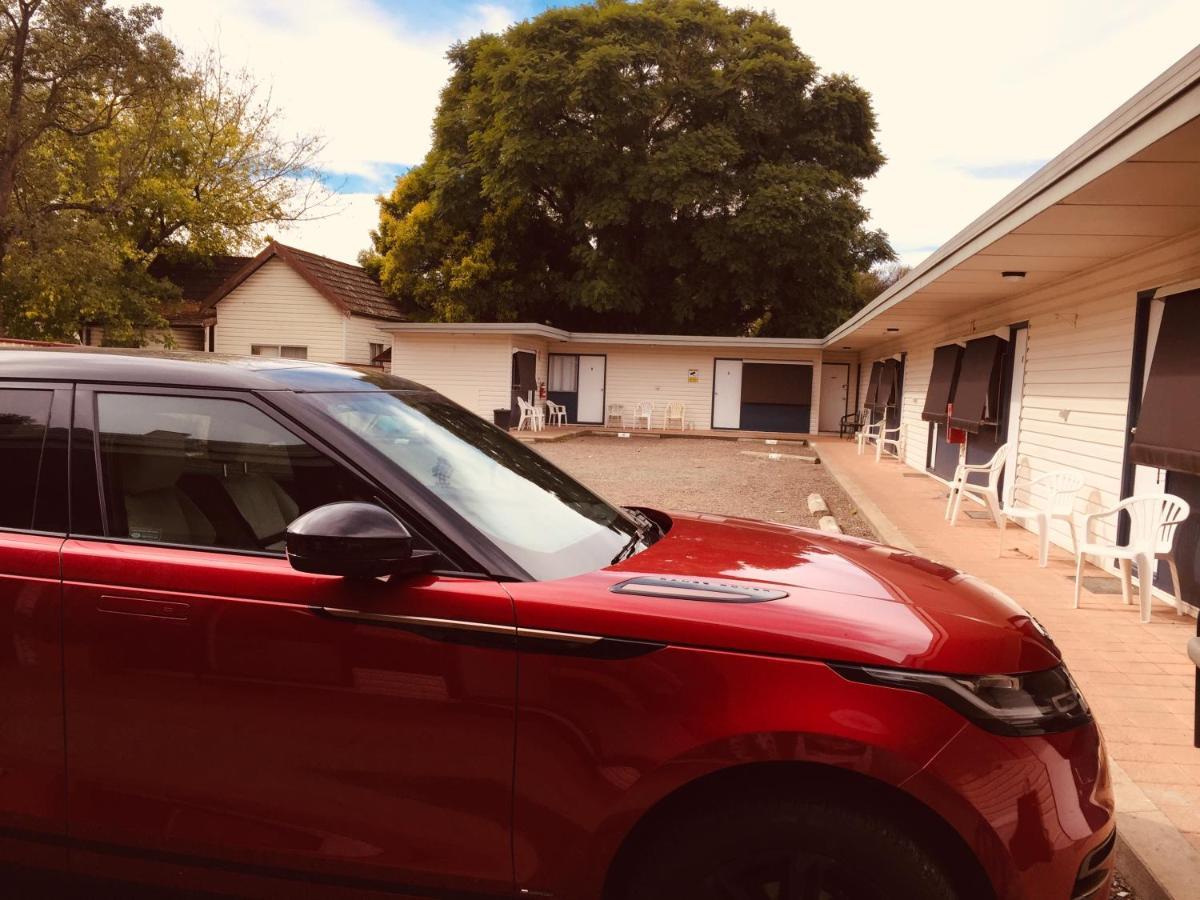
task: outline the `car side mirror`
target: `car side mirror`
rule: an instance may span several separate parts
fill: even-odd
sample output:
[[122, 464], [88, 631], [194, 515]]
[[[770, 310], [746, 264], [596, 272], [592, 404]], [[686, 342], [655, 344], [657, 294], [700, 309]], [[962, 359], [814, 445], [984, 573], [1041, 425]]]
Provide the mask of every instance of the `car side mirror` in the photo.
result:
[[372, 503], [348, 501], [332, 503], [313, 509], [294, 520], [286, 530], [286, 555], [292, 567], [301, 572], [359, 578], [372, 578], [390, 575], [415, 575], [429, 571], [438, 555], [431, 551], [413, 551], [411, 534], [393, 513]]

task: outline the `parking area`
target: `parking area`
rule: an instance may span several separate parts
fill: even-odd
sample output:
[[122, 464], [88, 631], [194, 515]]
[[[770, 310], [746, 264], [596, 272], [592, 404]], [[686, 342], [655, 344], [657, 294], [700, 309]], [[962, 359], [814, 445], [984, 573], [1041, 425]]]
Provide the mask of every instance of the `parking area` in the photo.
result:
[[854, 503], [821, 466], [795, 457], [813, 457], [811, 449], [799, 443], [767, 445], [761, 441], [739, 441], [714, 439], [589, 436], [559, 442], [535, 444], [538, 451], [611, 501], [622, 504], [740, 516], [816, 528], [818, 517], [809, 512], [807, 497], [812, 492], [820, 493], [845, 533], [875, 539], [869, 524], [857, 513]]

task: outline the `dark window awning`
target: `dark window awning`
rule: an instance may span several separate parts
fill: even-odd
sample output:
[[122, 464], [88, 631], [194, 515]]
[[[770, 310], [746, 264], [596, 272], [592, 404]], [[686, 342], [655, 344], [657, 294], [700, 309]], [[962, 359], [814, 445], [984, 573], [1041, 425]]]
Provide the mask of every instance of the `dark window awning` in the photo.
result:
[[1008, 342], [997, 336], [992, 335], [967, 342], [963, 353], [958, 380], [952, 400], [953, 413], [948, 424], [971, 433], [978, 433], [984, 424], [994, 425], [997, 421], [1003, 355]]
[[931, 375], [922, 415], [923, 420], [943, 425], [947, 422], [947, 404], [953, 400], [964, 349], [959, 344], [950, 344], [939, 347], [935, 350]]
[[899, 370], [899, 362], [894, 359], [883, 360], [879, 381], [878, 388], [872, 408], [878, 413], [882, 413], [886, 408], [896, 406]]
[[1195, 403], [1200, 394], [1200, 291], [1190, 291], [1165, 300], [1161, 324], [1130, 452], [1133, 463], [1200, 475], [1200, 415], [1196, 413]]
[[865, 399], [864, 406], [868, 408], [875, 408], [883, 366], [883, 362], [873, 362], [871, 370], [870, 379]]

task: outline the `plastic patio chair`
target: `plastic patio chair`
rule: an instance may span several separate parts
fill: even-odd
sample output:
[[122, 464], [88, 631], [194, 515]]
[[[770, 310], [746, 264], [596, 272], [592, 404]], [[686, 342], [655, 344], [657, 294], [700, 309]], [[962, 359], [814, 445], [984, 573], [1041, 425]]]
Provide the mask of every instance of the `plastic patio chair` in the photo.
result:
[[673, 422], [678, 422], [679, 431], [685, 430], [686, 424], [686, 418], [685, 405], [681, 402], [669, 402], [666, 411], [664, 418], [664, 430], [670, 429]]
[[863, 415], [863, 411], [855, 411], [841, 416], [839, 423], [839, 440], [845, 438], [848, 434], [851, 438], [855, 438], [863, 426], [864, 422]]
[[1054, 520], [1066, 521], [1071, 536], [1073, 553], [1077, 551], [1078, 541], [1075, 528], [1074, 503], [1077, 495], [1083, 484], [1083, 478], [1074, 472], [1053, 471], [1038, 476], [1030, 481], [1029, 488], [1032, 496], [1028, 504], [1007, 503], [1002, 507], [999, 522], [1001, 549], [1003, 549], [1004, 532], [1008, 519], [1036, 522], [1039, 544], [1039, 565], [1045, 568], [1048, 564], [1051, 526]]
[[863, 454], [867, 445], [878, 440], [884, 421], [882, 419], [876, 422], [871, 421], [871, 414], [869, 410], [864, 409], [863, 423], [855, 436], [858, 456]]
[[518, 431], [528, 427], [529, 430], [538, 431], [542, 430], [544, 426], [544, 415], [540, 408], [519, 397], [517, 399], [520, 416], [517, 427]]
[[[998, 492], [999, 480], [1008, 460], [1009, 446], [1006, 444], [1001, 446], [987, 463], [971, 465], [959, 463], [950, 487], [946, 516], [952, 526], [956, 526], [964, 494], [972, 496], [983, 502], [990, 511], [995, 522], [999, 525], [1001, 510], [1001, 505]], [[968, 480], [972, 474], [987, 473], [987, 483], [983, 485], [973, 484]]]
[[617, 427], [624, 427], [625, 421], [624, 406], [621, 404], [608, 404], [607, 409], [605, 427], [611, 427], [614, 423], [614, 419]]
[[902, 426], [898, 425], [892, 428], [881, 427], [876, 440], [876, 452], [875, 457], [877, 463], [881, 461], [884, 452], [890, 450], [898, 460], [903, 460], [904, 438]]
[[547, 400], [546, 405], [546, 417], [550, 425], [567, 425], [566, 415], [567, 411], [565, 405], [560, 404]]
[[653, 405], [652, 401], [641, 401], [635, 406], [634, 427], [640, 427], [644, 421], [646, 430], [652, 429]]
[[[1083, 542], [1076, 547], [1076, 570], [1074, 607], [1079, 609], [1082, 572], [1085, 555], [1118, 560], [1121, 569], [1122, 595], [1126, 604], [1132, 604], [1131, 574], [1133, 563], [1137, 562], [1140, 591], [1141, 623], [1150, 622], [1155, 564], [1157, 560], [1167, 560], [1173, 584], [1177, 615], [1183, 615], [1182, 592], [1173, 547], [1176, 530], [1190, 515], [1190, 505], [1181, 498], [1169, 493], [1126, 498], [1112, 508], [1083, 516]], [[1122, 545], [1098, 543], [1089, 541], [1091, 523], [1096, 520], [1118, 516], [1122, 510], [1128, 514], [1130, 526], [1128, 542]]]

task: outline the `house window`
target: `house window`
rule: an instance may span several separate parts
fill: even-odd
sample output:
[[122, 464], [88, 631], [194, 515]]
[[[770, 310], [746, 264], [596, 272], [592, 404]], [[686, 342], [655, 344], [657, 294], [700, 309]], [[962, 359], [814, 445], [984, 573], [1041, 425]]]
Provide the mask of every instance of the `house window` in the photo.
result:
[[369, 345], [369, 361], [372, 363], [376, 363], [379, 358], [383, 353], [385, 349], [385, 345], [382, 343], [371, 342]]
[[257, 344], [251, 346], [251, 354], [256, 356], [302, 360], [307, 360], [307, 347], [287, 345], [265, 345]]

